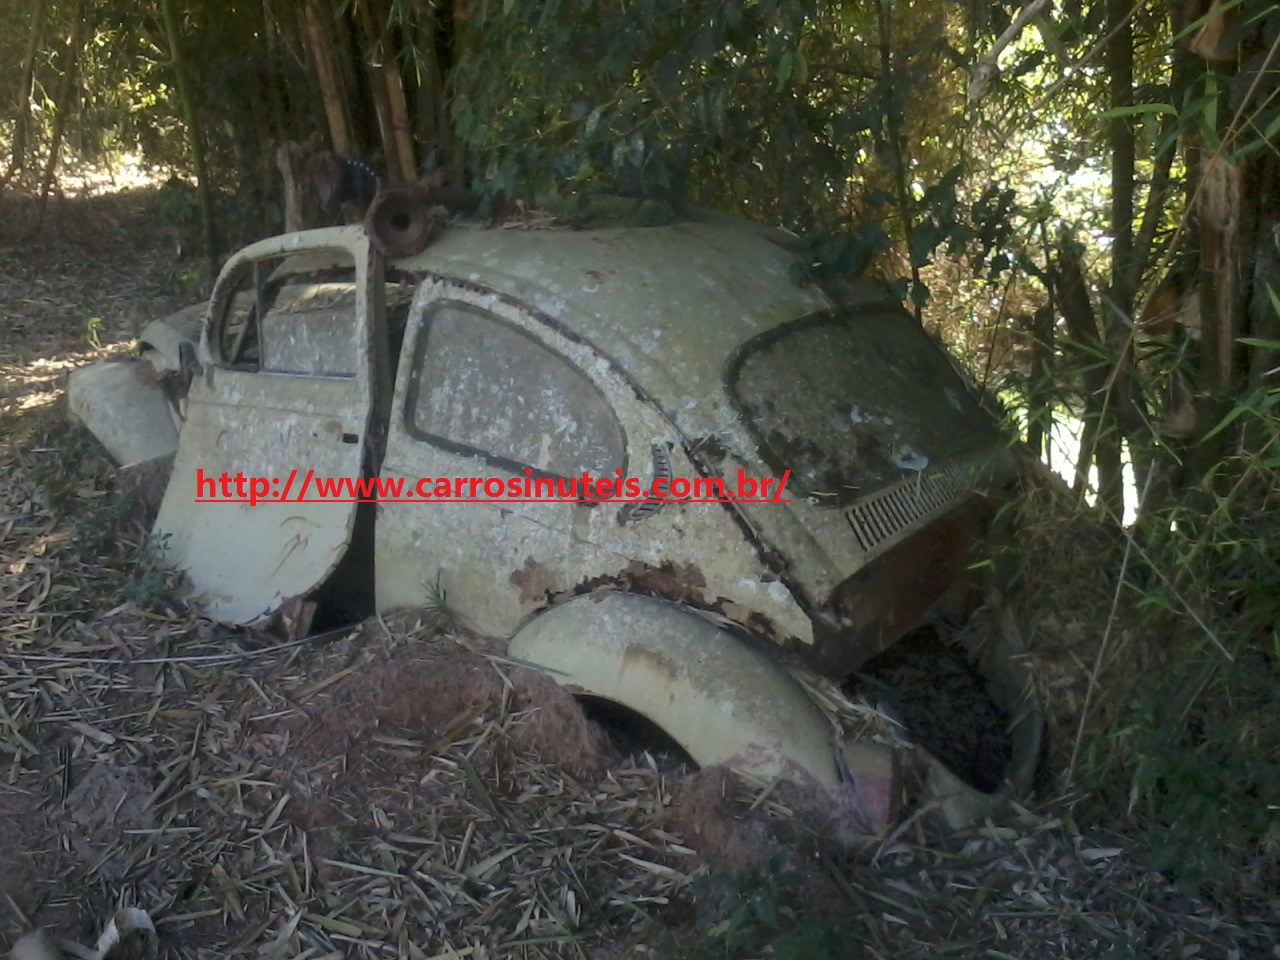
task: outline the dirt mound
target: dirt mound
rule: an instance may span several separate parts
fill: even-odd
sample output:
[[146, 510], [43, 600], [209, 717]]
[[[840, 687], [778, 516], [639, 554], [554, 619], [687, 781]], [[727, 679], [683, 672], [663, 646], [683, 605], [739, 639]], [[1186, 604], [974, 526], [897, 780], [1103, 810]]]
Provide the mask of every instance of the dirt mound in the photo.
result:
[[743, 817], [734, 810], [734, 802], [741, 790], [739, 782], [728, 770], [717, 767], [702, 770], [690, 776], [679, 788], [674, 803], [664, 816], [665, 823], [688, 840], [707, 859], [728, 870], [741, 871], [755, 868], [780, 852], [782, 847], [771, 834], [767, 808], [751, 816]]
[[410, 650], [367, 672], [352, 674], [336, 685], [322, 708], [314, 712], [301, 737], [300, 748], [306, 753], [325, 753], [337, 748], [354, 749], [374, 735], [392, 733], [442, 745], [488, 713], [501, 709], [516, 716], [507, 733], [510, 748], [539, 762], [554, 765], [577, 777], [596, 777], [603, 771], [609, 750], [605, 736], [586, 716], [571, 695], [545, 676], [519, 666], [507, 666], [500, 670], [480, 655], [438, 647], [427, 650]]
[[142, 769], [136, 766], [119, 766], [109, 763], [97, 763], [92, 766], [66, 797], [65, 820], [59, 830], [80, 859], [97, 863], [97, 873], [106, 881], [119, 881], [127, 872], [127, 862], [119, 838], [123, 830], [143, 831], [154, 827], [149, 802], [154, 788]]

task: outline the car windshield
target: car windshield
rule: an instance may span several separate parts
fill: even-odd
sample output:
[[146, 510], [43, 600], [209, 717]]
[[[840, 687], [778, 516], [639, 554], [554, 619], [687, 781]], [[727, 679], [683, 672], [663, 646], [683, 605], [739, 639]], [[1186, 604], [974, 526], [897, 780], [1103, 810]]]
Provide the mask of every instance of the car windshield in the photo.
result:
[[938, 347], [905, 314], [886, 312], [825, 314], [798, 320], [759, 336], [742, 347], [729, 367], [728, 385], [731, 398], [754, 435], [766, 463], [776, 471], [791, 469], [793, 488], [831, 506], [850, 503], [901, 478], [912, 475], [995, 439], [996, 429]]

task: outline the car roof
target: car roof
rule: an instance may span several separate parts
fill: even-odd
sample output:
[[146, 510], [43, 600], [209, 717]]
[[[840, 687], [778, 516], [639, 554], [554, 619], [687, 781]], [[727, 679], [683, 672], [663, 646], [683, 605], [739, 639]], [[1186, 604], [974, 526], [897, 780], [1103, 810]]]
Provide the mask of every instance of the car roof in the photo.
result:
[[[451, 224], [420, 255], [391, 262], [396, 268], [427, 271], [498, 291], [538, 310], [550, 322], [591, 343], [666, 411], [686, 435], [708, 435], [737, 425], [740, 416], [729, 407], [723, 377], [731, 357], [746, 341], [791, 320], [833, 307], [832, 301], [814, 285], [799, 285], [790, 274], [796, 256], [783, 246], [788, 234], [732, 218], [708, 215], [660, 226], [559, 229], [488, 228]], [[867, 284], [865, 298], [884, 301], [884, 293]]]

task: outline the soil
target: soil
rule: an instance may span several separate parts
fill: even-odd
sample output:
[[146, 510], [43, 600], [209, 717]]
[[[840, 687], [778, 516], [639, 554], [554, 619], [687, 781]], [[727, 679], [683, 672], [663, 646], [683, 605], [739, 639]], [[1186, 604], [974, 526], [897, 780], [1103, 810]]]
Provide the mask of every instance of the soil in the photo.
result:
[[128, 865], [117, 841], [124, 830], [147, 830], [154, 826], [151, 816], [150, 799], [154, 787], [140, 766], [118, 766], [112, 763], [95, 763], [67, 795], [63, 822], [59, 824], [59, 832], [82, 861], [96, 862], [98, 874], [107, 882], [116, 881], [125, 875]]
[[39, 799], [29, 791], [6, 786], [0, 786], [0, 904], [12, 900], [22, 912], [33, 911], [44, 897], [49, 879], [48, 867], [56, 857], [56, 845], [39, 808]]

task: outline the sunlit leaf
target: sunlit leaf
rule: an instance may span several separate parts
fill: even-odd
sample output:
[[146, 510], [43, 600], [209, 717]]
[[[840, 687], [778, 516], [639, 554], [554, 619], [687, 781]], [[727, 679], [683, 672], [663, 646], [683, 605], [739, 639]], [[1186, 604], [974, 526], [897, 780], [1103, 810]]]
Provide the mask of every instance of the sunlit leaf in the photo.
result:
[[1169, 114], [1177, 116], [1177, 111], [1171, 104], [1163, 103], [1151, 103], [1149, 104], [1141, 104], [1112, 108], [1104, 111], [1099, 115], [1099, 119], [1107, 119], [1132, 116]]

